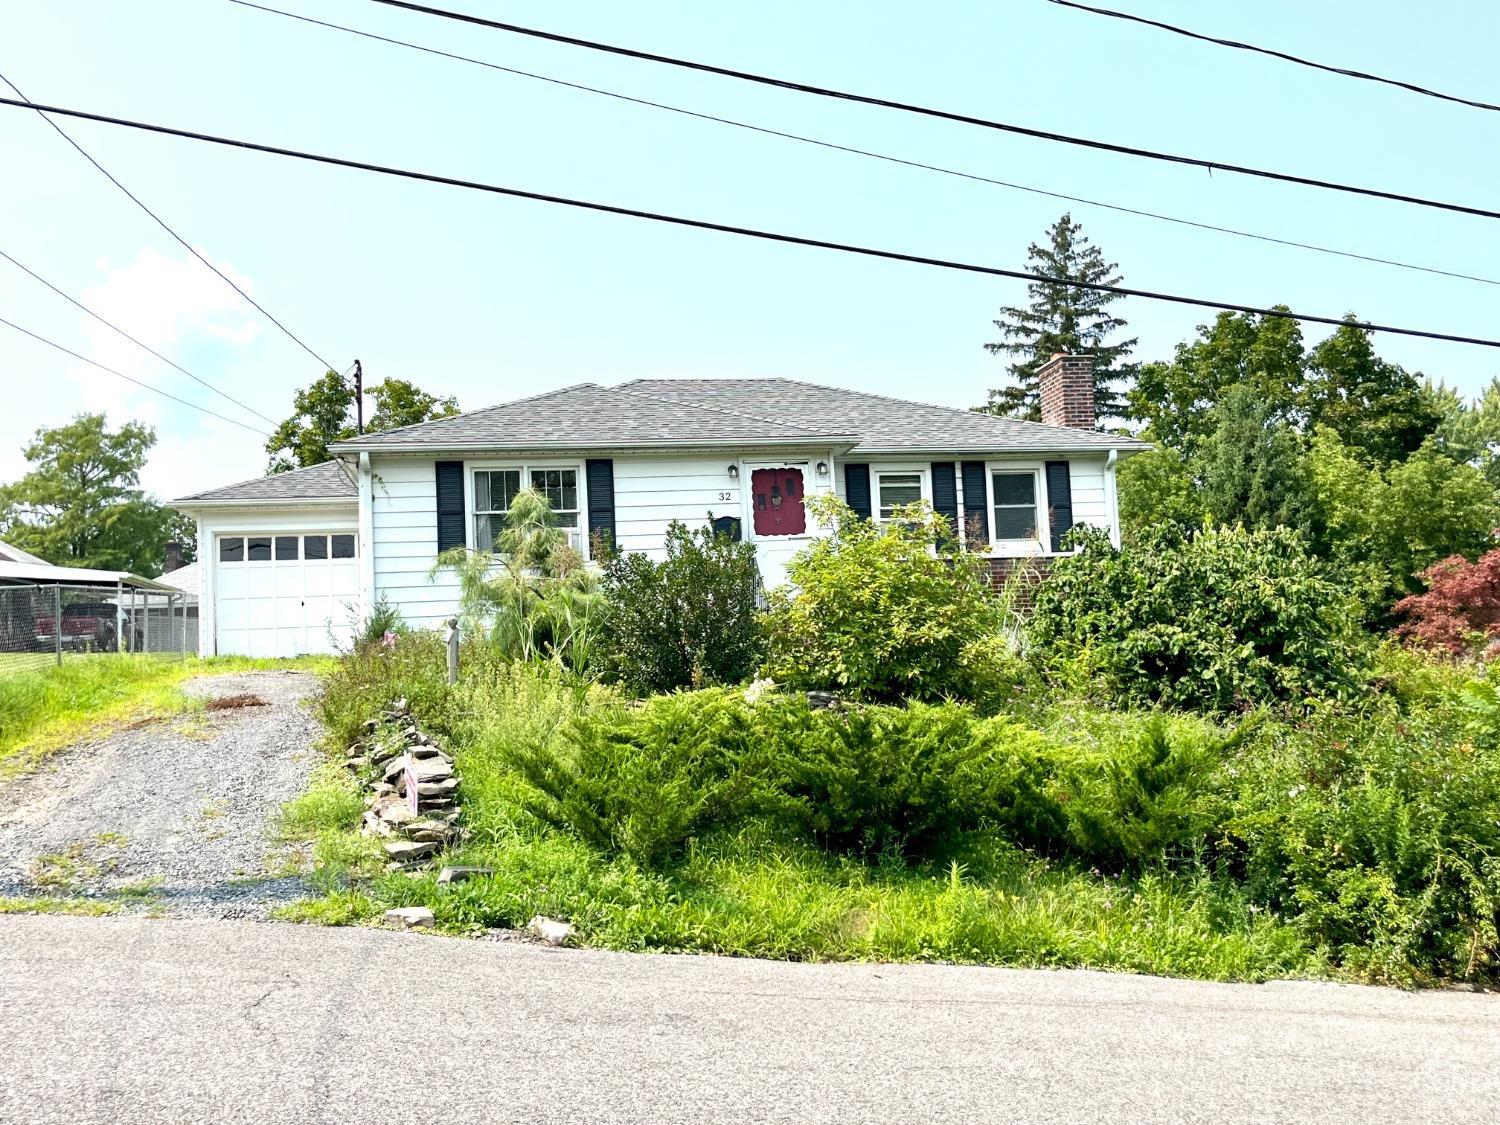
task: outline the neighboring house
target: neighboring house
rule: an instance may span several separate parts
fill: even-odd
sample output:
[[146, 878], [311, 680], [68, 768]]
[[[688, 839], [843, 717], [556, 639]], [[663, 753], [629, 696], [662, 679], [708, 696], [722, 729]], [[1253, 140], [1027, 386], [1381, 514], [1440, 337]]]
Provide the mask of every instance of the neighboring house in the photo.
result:
[[0, 563], [19, 563], [37, 565], [49, 565], [42, 559], [10, 544], [0, 541]]
[[898, 505], [923, 500], [955, 522], [972, 548], [986, 551], [998, 576], [1020, 559], [1054, 556], [1067, 529], [1080, 523], [1104, 528], [1118, 540], [1115, 469], [1118, 458], [1147, 447], [1143, 442], [1094, 431], [1092, 367], [1088, 358], [1059, 356], [1041, 371], [1043, 425], [783, 379], [640, 380], [613, 387], [583, 384], [477, 411], [337, 443], [334, 462], [185, 496], [173, 506], [199, 519], [201, 653], [288, 655], [344, 645], [367, 609], [384, 597], [413, 627], [436, 627], [458, 609], [458, 584], [451, 572], [428, 577], [438, 553], [451, 547], [491, 550], [513, 495], [526, 485], [542, 491], [579, 549], [589, 554], [597, 537], [607, 536], [622, 549], [660, 554], [669, 522], [715, 523], [754, 542], [766, 584], [783, 582], [787, 563], [818, 531], [803, 508], [806, 494], [836, 492], [863, 516], [887, 520]]

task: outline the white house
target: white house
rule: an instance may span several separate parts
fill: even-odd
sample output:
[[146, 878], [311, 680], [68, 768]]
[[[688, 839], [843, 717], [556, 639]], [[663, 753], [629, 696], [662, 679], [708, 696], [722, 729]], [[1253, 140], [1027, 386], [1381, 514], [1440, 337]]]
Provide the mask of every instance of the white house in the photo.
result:
[[176, 500], [173, 506], [199, 519], [200, 652], [289, 656], [343, 645], [368, 608], [384, 597], [413, 627], [437, 626], [457, 610], [457, 582], [450, 573], [428, 578], [437, 554], [448, 548], [490, 549], [513, 495], [527, 485], [543, 492], [581, 550], [589, 552], [601, 534], [626, 551], [662, 552], [668, 523], [714, 521], [754, 542], [766, 584], [782, 582], [787, 561], [818, 532], [805, 513], [804, 496], [835, 491], [862, 515], [883, 520], [899, 505], [921, 499], [984, 542], [997, 574], [1021, 558], [1054, 556], [1066, 531], [1077, 523], [1099, 526], [1118, 539], [1115, 470], [1118, 459], [1146, 447], [1143, 442], [1094, 431], [1091, 360], [1059, 355], [1041, 373], [1043, 423], [1032, 423], [783, 379], [639, 380], [612, 387], [583, 384], [444, 419], [340, 442], [331, 463], [210, 490]]

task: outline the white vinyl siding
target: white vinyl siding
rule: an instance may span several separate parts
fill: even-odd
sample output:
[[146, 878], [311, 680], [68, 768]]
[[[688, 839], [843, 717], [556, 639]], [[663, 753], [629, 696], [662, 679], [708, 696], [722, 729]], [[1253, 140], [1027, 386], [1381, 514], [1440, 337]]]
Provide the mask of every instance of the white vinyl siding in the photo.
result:
[[437, 555], [435, 461], [379, 457], [373, 460], [372, 503], [373, 574], [374, 578], [373, 602], [378, 603], [382, 596], [399, 611], [406, 624], [420, 628], [436, 628], [458, 611], [458, 581], [451, 571], [443, 571], [432, 580], [427, 577]]

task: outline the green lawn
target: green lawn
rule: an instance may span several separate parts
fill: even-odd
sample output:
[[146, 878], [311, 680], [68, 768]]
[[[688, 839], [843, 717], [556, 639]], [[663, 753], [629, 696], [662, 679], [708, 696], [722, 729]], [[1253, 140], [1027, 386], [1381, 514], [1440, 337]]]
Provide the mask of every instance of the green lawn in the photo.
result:
[[0, 778], [20, 772], [60, 748], [140, 720], [166, 717], [195, 709], [199, 704], [181, 689], [184, 681], [200, 675], [261, 669], [298, 667], [316, 671], [328, 665], [323, 658], [307, 658], [297, 661], [258, 660], [234, 657], [205, 659], [164, 657], [159, 655], [90, 655], [65, 659], [61, 666], [23, 667], [20, 660], [31, 660], [30, 654], [12, 654], [12, 658], [0, 666]]

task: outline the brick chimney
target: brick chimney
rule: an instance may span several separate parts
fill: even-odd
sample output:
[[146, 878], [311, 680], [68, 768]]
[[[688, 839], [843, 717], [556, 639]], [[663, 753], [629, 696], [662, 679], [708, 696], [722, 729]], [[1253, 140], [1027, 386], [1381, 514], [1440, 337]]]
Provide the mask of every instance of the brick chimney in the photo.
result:
[[164, 563], [163, 574], [169, 573], [183, 568], [183, 543], [174, 540], [166, 542], [164, 552]]
[[1041, 419], [1044, 424], [1090, 430], [1095, 429], [1096, 419], [1094, 400], [1094, 358], [1087, 355], [1071, 355], [1060, 353], [1051, 357], [1037, 372]]

